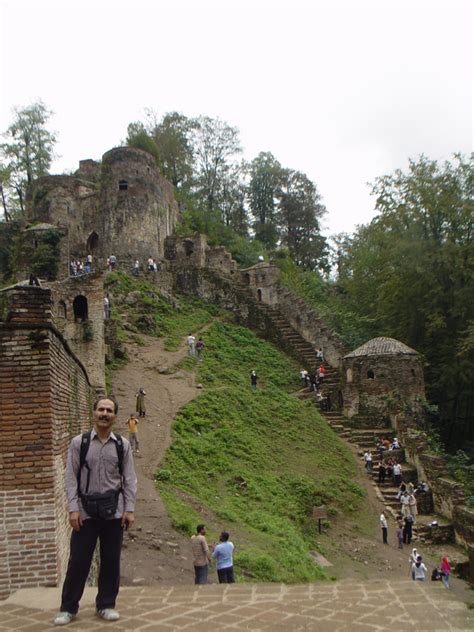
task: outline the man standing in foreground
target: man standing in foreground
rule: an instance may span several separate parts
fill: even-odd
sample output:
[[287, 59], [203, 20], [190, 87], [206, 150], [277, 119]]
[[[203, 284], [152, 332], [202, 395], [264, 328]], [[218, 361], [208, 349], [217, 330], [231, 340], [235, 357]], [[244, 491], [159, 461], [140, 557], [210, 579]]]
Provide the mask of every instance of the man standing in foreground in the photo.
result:
[[65, 625], [71, 622], [77, 613], [98, 538], [100, 542], [100, 569], [96, 602], [97, 616], [107, 621], [117, 621], [120, 615], [115, 609], [116, 598], [119, 591], [120, 573], [120, 556], [124, 529], [131, 527], [134, 522], [134, 509], [137, 487], [137, 481], [129, 442], [111, 431], [118, 411], [118, 403], [108, 398], [103, 398], [94, 402], [94, 429], [90, 432], [74, 437], [69, 447], [65, 479], [70, 524], [72, 528], [69, 563], [63, 587], [60, 611], [54, 620], [55, 625]]
[[199, 524], [196, 529], [197, 533], [191, 536], [191, 544], [193, 557], [193, 561], [195, 573], [195, 584], [207, 584], [208, 574], [208, 567], [211, 561], [210, 551], [205, 536], [206, 530], [205, 525]]

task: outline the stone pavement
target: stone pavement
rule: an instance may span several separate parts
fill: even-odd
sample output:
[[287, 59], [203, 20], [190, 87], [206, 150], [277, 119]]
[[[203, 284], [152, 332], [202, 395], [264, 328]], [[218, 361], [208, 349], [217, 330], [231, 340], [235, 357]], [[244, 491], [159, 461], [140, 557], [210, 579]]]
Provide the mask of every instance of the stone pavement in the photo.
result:
[[[409, 630], [437, 632], [474, 630], [474, 619], [470, 610], [439, 583], [405, 580], [381, 580], [359, 583], [346, 581], [300, 585], [262, 584], [236, 584], [232, 585], [127, 587], [121, 590], [117, 606], [122, 618], [116, 623], [106, 623], [95, 617], [93, 606], [95, 590], [87, 587], [79, 617], [67, 627], [71, 632], [103, 630], [160, 632], [189, 631], [262, 631], [369, 632]], [[38, 588], [19, 591], [0, 604], [0, 631], [40, 632], [55, 629], [52, 622], [59, 596], [59, 588]]]

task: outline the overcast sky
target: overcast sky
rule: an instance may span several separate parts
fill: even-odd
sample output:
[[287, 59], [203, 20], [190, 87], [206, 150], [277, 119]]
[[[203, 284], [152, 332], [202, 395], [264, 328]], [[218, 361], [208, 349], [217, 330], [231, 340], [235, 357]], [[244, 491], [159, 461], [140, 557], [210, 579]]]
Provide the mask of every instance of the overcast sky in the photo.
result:
[[76, 168], [80, 159], [97, 158], [125, 138], [128, 122], [144, 119], [144, 108], [153, 108], [160, 114], [177, 110], [188, 116], [206, 115], [220, 118], [239, 129], [246, 159], [252, 159], [261, 151], [271, 151], [283, 166], [303, 171], [316, 183], [327, 209], [325, 233], [348, 231], [374, 217], [374, 203], [366, 183], [397, 168], [405, 169], [409, 158], [423, 153], [436, 160], [449, 159], [454, 152], [470, 153], [472, 146], [472, 2], [324, 2], [250, 1], [231, 2], [137, 1], [30, 2], [1, 0], [1, 64], [0, 131], [4, 131], [12, 121], [12, 106], [24, 106], [41, 98], [55, 113], [50, 127], [58, 133], [58, 159], [53, 163], [52, 174]]

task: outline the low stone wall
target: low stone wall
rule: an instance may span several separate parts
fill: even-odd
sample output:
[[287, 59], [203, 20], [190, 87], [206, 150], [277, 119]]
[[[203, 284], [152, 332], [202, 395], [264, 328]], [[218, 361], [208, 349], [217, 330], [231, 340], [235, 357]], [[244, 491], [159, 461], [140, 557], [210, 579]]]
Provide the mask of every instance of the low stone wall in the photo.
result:
[[325, 359], [332, 367], [340, 368], [342, 359], [346, 351], [342, 342], [338, 336], [328, 327], [317, 313], [306, 304], [304, 300], [300, 298], [286, 288], [278, 287], [277, 292], [277, 299], [275, 305], [296, 331], [315, 348], [322, 347]]
[[[466, 507], [466, 493], [462, 484], [447, 477], [447, 465], [445, 460], [442, 456], [431, 453], [429, 444], [426, 438], [416, 430], [416, 421], [402, 414], [393, 418], [392, 422], [404, 447], [407, 460], [416, 467], [419, 479], [427, 482], [432, 493], [434, 512], [444, 517], [452, 522], [456, 542], [470, 550], [474, 545], [474, 509]], [[474, 563], [471, 568], [471, 577], [474, 581]]]
[[64, 470], [67, 451], [71, 437], [90, 426], [90, 401], [91, 389], [85, 369], [75, 356], [53, 323], [51, 294], [49, 290], [35, 287], [18, 287], [1, 292], [3, 320], [0, 324], [0, 521], [0, 599], [20, 588], [36, 586], [57, 585], [64, 575], [70, 534], [67, 518], [64, 484]]

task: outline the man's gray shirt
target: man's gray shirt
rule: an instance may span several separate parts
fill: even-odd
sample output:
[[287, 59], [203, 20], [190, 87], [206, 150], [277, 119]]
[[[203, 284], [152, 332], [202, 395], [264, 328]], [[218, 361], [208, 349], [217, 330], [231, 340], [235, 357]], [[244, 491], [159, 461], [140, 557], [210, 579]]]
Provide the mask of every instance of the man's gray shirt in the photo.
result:
[[[114, 490], [119, 490], [122, 484], [118, 466], [118, 457], [116, 445], [117, 438], [112, 431], [106, 442], [102, 443], [97, 435], [96, 431], [92, 430], [89, 448], [86, 456], [86, 460], [90, 468], [88, 494], [103, 493]], [[79, 467], [82, 434], [72, 438], [68, 453], [65, 477], [68, 511], [73, 512], [80, 511], [80, 515], [83, 520], [90, 518], [82, 507], [77, 488], [77, 475]], [[113, 518], [121, 518], [124, 512], [134, 512], [137, 489], [137, 482], [130, 445], [127, 439], [122, 438], [124, 451], [123, 464], [123, 494], [119, 495], [117, 511]], [[81, 473], [80, 489], [82, 494], [86, 493], [88, 469], [84, 464]]]

